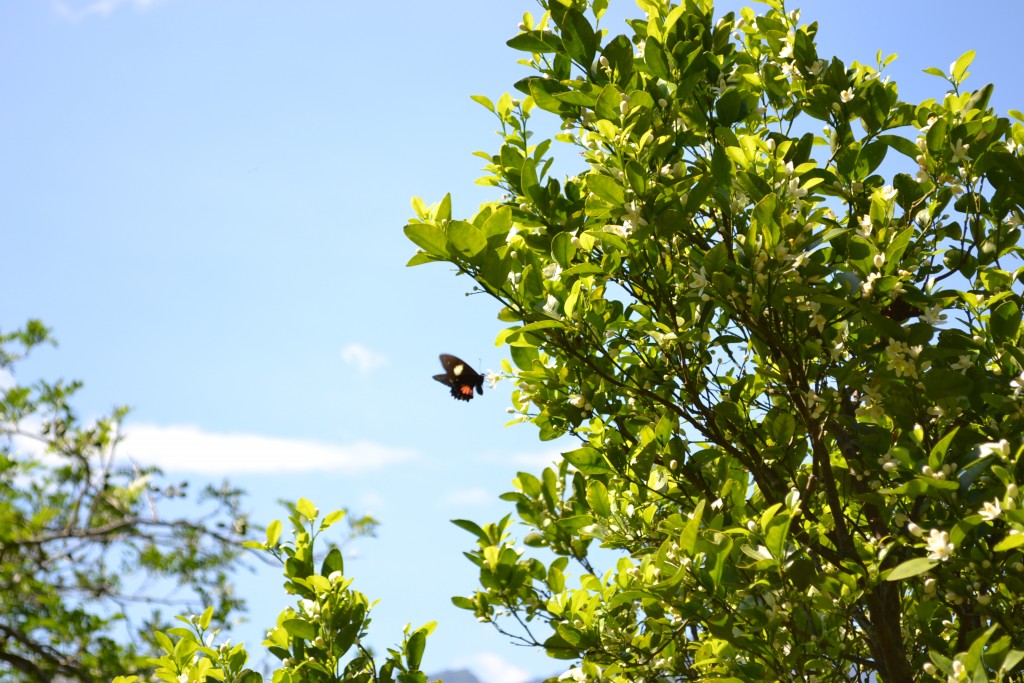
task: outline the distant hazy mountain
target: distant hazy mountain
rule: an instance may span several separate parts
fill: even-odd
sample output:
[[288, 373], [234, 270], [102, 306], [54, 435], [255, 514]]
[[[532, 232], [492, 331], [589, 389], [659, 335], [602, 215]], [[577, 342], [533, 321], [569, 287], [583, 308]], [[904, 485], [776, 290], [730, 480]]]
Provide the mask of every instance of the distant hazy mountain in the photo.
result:
[[452, 671], [445, 671], [432, 675], [428, 676], [428, 680], [440, 680], [444, 683], [483, 683], [473, 674], [467, 670], [456, 670]]
[[[438, 679], [446, 683], [492, 683], [487, 681], [482, 681], [469, 671], [464, 670], [445, 671], [432, 675], [428, 676], [428, 680], [433, 681]], [[542, 683], [546, 678], [539, 678], [534, 681], [528, 683]]]

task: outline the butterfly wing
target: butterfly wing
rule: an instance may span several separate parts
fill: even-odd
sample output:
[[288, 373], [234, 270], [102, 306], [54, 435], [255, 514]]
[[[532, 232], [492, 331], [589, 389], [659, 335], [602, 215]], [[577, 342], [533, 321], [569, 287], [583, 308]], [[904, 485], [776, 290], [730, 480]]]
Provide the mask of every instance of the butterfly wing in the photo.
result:
[[441, 354], [439, 358], [446, 373], [432, 376], [435, 380], [450, 387], [452, 396], [458, 400], [468, 401], [472, 399], [474, 388], [478, 394], [482, 395], [482, 388], [484, 377], [478, 373], [462, 360], [449, 354]]

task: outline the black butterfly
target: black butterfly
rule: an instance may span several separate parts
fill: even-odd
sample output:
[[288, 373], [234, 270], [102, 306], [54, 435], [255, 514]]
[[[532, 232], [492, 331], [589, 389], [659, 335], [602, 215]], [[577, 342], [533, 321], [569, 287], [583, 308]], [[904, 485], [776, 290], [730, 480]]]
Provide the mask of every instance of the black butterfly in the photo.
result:
[[446, 373], [434, 375], [434, 379], [450, 387], [452, 396], [457, 400], [470, 401], [473, 397], [474, 387], [478, 394], [482, 395], [483, 389], [484, 376], [478, 373], [462, 360], [449, 354], [440, 354], [440, 361]]

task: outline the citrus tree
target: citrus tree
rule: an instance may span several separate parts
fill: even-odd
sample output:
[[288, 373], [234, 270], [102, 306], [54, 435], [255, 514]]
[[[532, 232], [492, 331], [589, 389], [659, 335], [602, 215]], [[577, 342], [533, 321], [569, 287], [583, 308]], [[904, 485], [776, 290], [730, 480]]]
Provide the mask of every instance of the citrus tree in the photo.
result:
[[[463, 220], [453, 215], [449, 196], [430, 206], [417, 199], [405, 234], [420, 248], [409, 265], [449, 262], [498, 303], [515, 412], [546, 440], [568, 435], [578, 441], [554, 468], [518, 475], [508, 495], [525, 529], [523, 544], [555, 554], [518, 551], [510, 517], [493, 524], [458, 523], [476, 536], [480, 586], [455, 602], [517, 640], [574, 662], [563, 677], [578, 680], [1005, 680], [1024, 656], [1024, 514], [1021, 510], [1024, 356], [1020, 346], [1024, 127], [988, 107], [993, 86], [967, 88], [970, 52], [936, 75], [936, 97], [917, 104], [903, 101], [884, 69], [893, 57], [849, 63], [817, 53], [816, 30], [775, 0], [762, 11], [715, 16], [711, 0], [637, 0], [644, 14], [624, 27], [602, 27], [607, 0], [542, 0], [542, 16], [527, 15], [510, 44], [532, 71], [497, 101], [475, 97], [501, 124], [499, 149], [486, 154], [485, 183], [505, 193]], [[561, 125], [553, 139], [533, 140], [529, 120], [540, 111]]]
[[241, 492], [226, 484], [190, 494], [187, 483], [167, 482], [155, 468], [143, 468], [117, 456], [125, 407], [97, 420], [81, 420], [72, 404], [80, 382], [44, 381], [24, 385], [16, 373], [19, 362], [38, 345], [53, 341], [49, 330], [36, 320], [0, 336], [0, 542], [0, 681], [108, 681], [115, 673], [146, 668], [146, 657], [154, 652], [151, 630], [164, 622], [160, 610], [192, 604], [212, 605], [208, 618], [214, 625], [226, 623], [243, 605], [230, 586], [230, 572], [237, 564], [248, 519], [241, 509]]
[[[290, 534], [279, 520], [267, 525], [265, 541], [246, 541], [244, 545], [282, 564], [286, 592], [297, 597], [295, 605], [284, 608], [261, 645], [277, 662], [270, 679], [276, 683], [427, 683], [427, 676], [420, 668], [426, 641], [436, 625], [433, 621], [416, 629], [407, 626], [400, 643], [383, 654], [375, 653], [367, 641], [371, 610], [376, 603], [352, 587], [353, 579], [345, 575], [343, 555], [338, 544], [326, 540], [322, 535], [348, 515], [344, 508], [322, 516], [314, 504], [306, 498], [288, 504]], [[248, 666], [251, 654], [243, 643], [232, 644], [211, 621], [215, 609], [211, 606], [198, 615], [178, 616], [183, 625], [153, 632], [162, 653], [150, 661], [153, 680], [175, 683], [222, 681], [233, 683], [262, 683], [264, 676]], [[371, 533], [375, 522], [367, 516], [349, 520], [348, 540]], [[116, 676], [112, 683], [139, 683], [139, 675]]]

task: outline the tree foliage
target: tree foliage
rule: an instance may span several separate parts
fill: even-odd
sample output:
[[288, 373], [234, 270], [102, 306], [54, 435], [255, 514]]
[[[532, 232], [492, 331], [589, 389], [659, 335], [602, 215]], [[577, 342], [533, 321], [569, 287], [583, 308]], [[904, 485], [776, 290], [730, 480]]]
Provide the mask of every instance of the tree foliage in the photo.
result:
[[[883, 70], [893, 57], [878, 56], [874, 65], [819, 56], [816, 29], [773, 0], [764, 11], [715, 16], [711, 0], [637, 0], [647, 15], [629, 22], [624, 35], [600, 26], [607, 0], [544, 0], [540, 19], [528, 15], [510, 44], [533, 73], [496, 101], [474, 97], [500, 121], [500, 148], [487, 154], [484, 183], [506, 193], [464, 220], [453, 217], [450, 196], [429, 207], [418, 199], [405, 233], [420, 249], [409, 263], [450, 262], [500, 303], [515, 410], [547, 440], [569, 434], [579, 442], [556, 467], [518, 475], [511, 494], [529, 546], [554, 552], [553, 562], [515, 550], [509, 517], [495, 524], [458, 523], [476, 536], [480, 586], [474, 595], [453, 600], [516, 639], [577, 664], [567, 673], [577, 680], [973, 680], [1004, 680], [1024, 656], [1024, 515], [1021, 509], [1024, 355], [1020, 347], [1024, 127], [988, 107], [993, 87], [965, 88], [973, 52], [955, 60], [933, 100], [908, 104]], [[539, 110], [557, 117], [562, 132], [535, 144], [529, 118]], [[570, 174], [555, 178], [556, 141]]]
[[[375, 655], [366, 642], [373, 603], [365, 595], [351, 588], [354, 579], [345, 577], [343, 556], [339, 546], [330, 542], [322, 556], [316, 553], [317, 538], [348, 515], [344, 508], [323, 516], [311, 501], [303, 499], [289, 505], [290, 539], [282, 539], [283, 524], [277, 520], [268, 525], [264, 542], [248, 541], [244, 544], [279, 561], [283, 565], [286, 592], [299, 597], [296, 606], [283, 609], [263, 644], [280, 663], [271, 676], [274, 683], [323, 683], [341, 681], [356, 683], [427, 683], [427, 676], [419, 669], [428, 637], [436, 625], [432, 622], [417, 629], [406, 627], [401, 644], [382, 657]], [[177, 617], [187, 626], [165, 629], [154, 634], [163, 653], [153, 660], [155, 679], [169, 683], [215, 680], [236, 683], [261, 683], [263, 676], [247, 666], [249, 654], [244, 644], [216, 643], [221, 629], [211, 627], [212, 607], [201, 614]], [[369, 533], [374, 523], [368, 516], [349, 521], [349, 539]], [[116, 677], [113, 683], [138, 683], [138, 675]]]
[[[22, 329], [0, 335], [0, 369], [8, 373], [0, 394], [0, 669], [9, 672], [2, 680], [33, 681], [107, 681], [116, 673], [144, 668], [146, 656], [152, 653], [151, 630], [161, 622], [159, 608], [208, 603], [221, 624], [242, 606], [227, 580], [238, 556], [247, 518], [240, 510], [240, 492], [227, 486], [188, 496], [186, 484], [159, 484], [159, 471], [119, 460], [116, 452], [126, 408], [117, 408], [109, 416], [84, 424], [71, 406], [80, 382], [39, 382], [29, 387], [16, 382], [15, 367], [32, 348], [51, 340], [49, 330], [32, 320]], [[188, 509], [186, 517], [172, 514], [172, 510]]]

